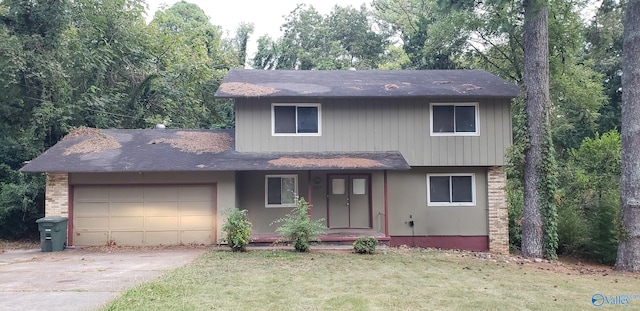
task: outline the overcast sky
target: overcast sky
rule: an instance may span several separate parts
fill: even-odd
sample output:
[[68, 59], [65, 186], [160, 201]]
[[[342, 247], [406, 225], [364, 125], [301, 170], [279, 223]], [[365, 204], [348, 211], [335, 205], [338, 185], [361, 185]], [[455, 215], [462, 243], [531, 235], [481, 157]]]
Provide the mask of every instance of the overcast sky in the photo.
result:
[[[187, 0], [187, 2], [196, 4], [208, 15], [212, 24], [220, 26], [226, 31], [228, 36], [233, 36], [238, 25], [242, 22], [249, 22], [254, 24], [255, 28], [254, 32], [251, 37], [248, 49], [249, 56], [252, 57], [256, 49], [255, 42], [261, 35], [268, 34], [273, 38], [281, 37], [280, 27], [284, 22], [284, 16], [286, 16], [295, 9], [298, 3], [304, 3], [312, 6], [321, 14], [325, 15], [331, 12], [331, 9], [337, 4], [344, 7], [350, 5], [358, 8], [364, 3], [369, 4], [370, 0], [274, 0], [270, 1], [260, 0], [225, 0], [221, 1], [207, 0]], [[165, 4], [169, 7], [179, 1], [177, 0], [146, 0], [148, 7], [147, 18], [151, 21], [154, 13], [160, 5]]]

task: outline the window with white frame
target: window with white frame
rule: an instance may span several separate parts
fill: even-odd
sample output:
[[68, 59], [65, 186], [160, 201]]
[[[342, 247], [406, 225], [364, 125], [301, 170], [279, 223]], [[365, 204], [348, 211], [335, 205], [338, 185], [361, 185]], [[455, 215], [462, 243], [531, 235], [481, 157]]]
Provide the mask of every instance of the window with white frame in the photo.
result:
[[294, 207], [297, 205], [295, 201], [297, 193], [297, 175], [265, 175], [265, 207]]
[[475, 174], [427, 174], [427, 201], [429, 206], [466, 206], [475, 205]]
[[438, 103], [432, 103], [430, 107], [431, 127], [431, 136], [449, 136], [453, 135], [466, 136], [475, 136], [479, 134], [478, 127], [478, 103], [448, 103], [444, 104]]
[[321, 113], [320, 104], [274, 104], [272, 106], [272, 134], [275, 136], [289, 136], [293, 135], [306, 136], [319, 136], [321, 133]]

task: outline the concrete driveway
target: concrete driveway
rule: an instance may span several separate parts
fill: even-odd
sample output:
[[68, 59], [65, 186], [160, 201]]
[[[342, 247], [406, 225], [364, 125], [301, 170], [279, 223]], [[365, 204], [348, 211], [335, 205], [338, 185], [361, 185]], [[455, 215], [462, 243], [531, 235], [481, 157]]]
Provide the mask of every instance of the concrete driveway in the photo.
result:
[[166, 271], [186, 264], [212, 248], [196, 248], [182, 247], [155, 249], [106, 248], [68, 249], [61, 252], [42, 253], [40, 249], [32, 250], [6, 250], [0, 254], [0, 309], [17, 310], [93, 310], [103, 306], [126, 290], [138, 284], [154, 279]]

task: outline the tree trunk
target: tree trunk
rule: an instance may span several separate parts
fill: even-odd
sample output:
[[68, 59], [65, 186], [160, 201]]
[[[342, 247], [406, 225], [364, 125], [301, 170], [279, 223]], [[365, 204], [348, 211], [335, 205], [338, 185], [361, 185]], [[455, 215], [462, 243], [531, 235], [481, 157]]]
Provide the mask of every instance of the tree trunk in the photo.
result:
[[624, 236], [620, 239], [617, 253], [616, 270], [640, 271], [640, 134], [640, 126], [638, 122], [640, 116], [640, 0], [629, 0], [627, 7], [624, 25], [622, 80], [622, 125], [621, 129], [622, 143], [622, 168], [621, 187], [622, 221]]
[[546, 0], [524, 0], [525, 13], [524, 36], [524, 77], [526, 93], [526, 113], [529, 144], [525, 152], [524, 191], [524, 199], [522, 229], [522, 255], [529, 257], [543, 257], [543, 225], [539, 192], [540, 174], [540, 168], [542, 164], [543, 146], [545, 135], [545, 128], [548, 122], [549, 84], [548, 37], [548, 8]]

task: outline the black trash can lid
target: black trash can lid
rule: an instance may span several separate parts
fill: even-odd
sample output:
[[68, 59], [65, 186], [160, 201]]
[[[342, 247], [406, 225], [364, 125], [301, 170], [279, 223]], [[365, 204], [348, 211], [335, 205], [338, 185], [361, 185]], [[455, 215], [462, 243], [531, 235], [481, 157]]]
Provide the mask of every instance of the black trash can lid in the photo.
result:
[[36, 223], [57, 223], [61, 222], [68, 221], [68, 217], [54, 216], [47, 216], [49, 217], [44, 217], [36, 220]]

